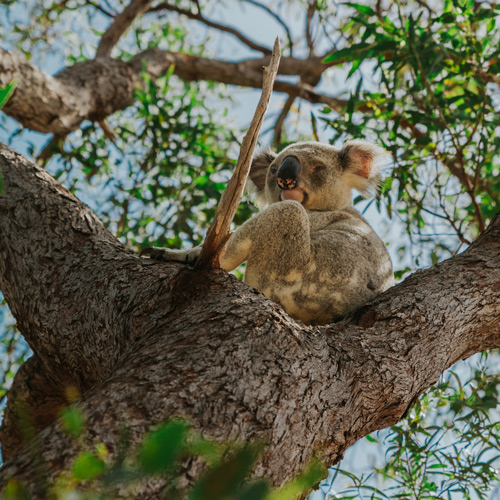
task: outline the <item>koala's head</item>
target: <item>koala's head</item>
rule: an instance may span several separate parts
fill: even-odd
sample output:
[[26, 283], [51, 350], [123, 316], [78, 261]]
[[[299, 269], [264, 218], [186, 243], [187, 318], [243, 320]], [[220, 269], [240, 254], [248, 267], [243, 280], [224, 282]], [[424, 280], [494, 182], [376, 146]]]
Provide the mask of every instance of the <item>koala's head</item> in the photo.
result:
[[316, 210], [334, 210], [351, 205], [351, 189], [356, 189], [365, 197], [375, 191], [380, 180], [380, 166], [387, 158], [388, 154], [384, 149], [361, 140], [354, 140], [346, 143], [340, 151], [332, 146], [315, 142], [306, 142], [293, 144], [277, 154], [269, 150], [261, 152], [254, 158], [249, 175], [250, 188], [257, 193], [257, 201], [261, 207], [284, 200], [297, 200], [307, 209]]

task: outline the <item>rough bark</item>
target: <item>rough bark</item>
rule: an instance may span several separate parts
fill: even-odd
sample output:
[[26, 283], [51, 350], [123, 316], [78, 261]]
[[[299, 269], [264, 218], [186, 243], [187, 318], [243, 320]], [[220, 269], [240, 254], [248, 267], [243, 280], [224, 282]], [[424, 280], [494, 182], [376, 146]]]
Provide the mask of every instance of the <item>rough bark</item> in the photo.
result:
[[[1, 483], [14, 476], [25, 482], [35, 498], [45, 498], [36, 486], [41, 456], [49, 481], [72, 462], [78, 445], [61, 433], [57, 420], [40, 431], [35, 445], [21, 447], [16, 408], [28, 407], [38, 431], [48, 423], [39, 419], [48, 407], [56, 407], [64, 400], [68, 384], [81, 392], [80, 406], [88, 420], [87, 444], [104, 442], [112, 455], [116, 451], [123, 422], [131, 429], [133, 444], [152, 425], [174, 415], [186, 416], [207, 435], [221, 440], [263, 438], [268, 444], [255, 473], [269, 476], [276, 485], [292, 478], [316, 452], [330, 466], [341, 458], [346, 448], [368, 433], [397, 422], [415, 399], [451, 364], [479, 351], [500, 346], [500, 219], [498, 215], [483, 235], [464, 253], [424, 271], [417, 272], [345, 320], [325, 327], [306, 327], [291, 318], [255, 290], [221, 270], [197, 271], [182, 265], [141, 259], [116, 240], [87, 208], [42, 171], [4, 146], [0, 148], [0, 165], [4, 175], [5, 191], [0, 197], [0, 286], [35, 356], [16, 379], [3, 428], [2, 442], [7, 459], [0, 476]], [[161, 481], [144, 485], [135, 498], [161, 499]], [[184, 472], [186, 482], [199, 473], [200, 464], [192, 463]]]

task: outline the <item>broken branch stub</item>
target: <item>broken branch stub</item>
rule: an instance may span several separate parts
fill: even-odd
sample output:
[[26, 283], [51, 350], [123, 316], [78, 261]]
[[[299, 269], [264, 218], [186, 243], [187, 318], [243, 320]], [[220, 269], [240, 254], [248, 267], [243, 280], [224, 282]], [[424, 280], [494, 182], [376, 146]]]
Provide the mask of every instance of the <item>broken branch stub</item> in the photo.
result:
[[264, 67], [264, 77], [262, 93], [248, 131], [243, 140], [235, 171], [221, 197], [212, 223], [208, 231], [195, 267], [202, 268], [219, 267], [221, 254], [230, 234], [230, 225], [240, 202], [248, 175], [259, 132], [268, 107], [278, 69], [280, 58], [280, 40], [276, 38], [269, 66]]

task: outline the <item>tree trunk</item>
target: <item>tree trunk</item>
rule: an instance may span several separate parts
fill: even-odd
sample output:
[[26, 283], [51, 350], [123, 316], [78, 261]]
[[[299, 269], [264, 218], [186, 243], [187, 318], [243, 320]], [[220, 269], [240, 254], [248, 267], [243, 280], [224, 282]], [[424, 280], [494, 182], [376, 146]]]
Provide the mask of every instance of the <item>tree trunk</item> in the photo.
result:
[[[341, 322], [321, 327], [307, 327], [289, 317], [280, 307], [222, 270], [196, 271], [184, 265], [142, 259], [125, 247], [103, 226], [92, 212], [42, 170], [0, 144], [0, 163], [6, 188], [0, 196], [0, 286], [26, 340], [35, 353], [17, 375], [9, 399], [2, 432], [2, 449], [6, 462], [1, 472], [0, 483], [13, 476], [25, 482], [34, 498], [43, 498], [36, 472], [44, 462], [49, 481], [70, 465], [78, 451], [78, 444], [63, 433], [56, 418], [61, 406], [76, 399], [87, 420], [86, 444], [104, 443], [113, 456], [118, 448], [122, 426], [130, 428], [133, 444], [153, 425], [172, 416], [186, 417], [207, 436], [222, 440], [261, 439], [268, 443], [255, 472], [280, 485], [298, 473], [315, 453], [329, 466], [336, 463], [349, 445], [369, 433], [395, 423], [423, 391], [436, 382], [440, 374], [453, 363], [477, 352], [500, 346], [500, 219], [498, 215], [489, 228], [466, 252], [426, 270], [414, 274]], [[160, 499], [163, 485], [158, 481], [145, 484], [135, 498]], [[38, 434], [34, 444], [24, 446], [22, 436], [27, 413]], [[182, 474], [187, 483], [199, 474], [201, 464], [193, 461]]]

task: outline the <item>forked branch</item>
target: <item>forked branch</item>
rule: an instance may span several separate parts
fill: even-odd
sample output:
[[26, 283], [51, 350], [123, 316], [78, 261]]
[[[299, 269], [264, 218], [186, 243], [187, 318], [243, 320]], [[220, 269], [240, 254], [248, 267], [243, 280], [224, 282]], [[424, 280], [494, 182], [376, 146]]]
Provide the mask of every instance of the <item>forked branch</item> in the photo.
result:
[[230, 233], [230, 226], [242, 196], [244, 187], [249, 173], [252, 158], [261, 126], [268, 107], [274, 84], [277, 75], [280, 58], [280, 47], [279, 38], [276, 38], [269, 66], [264, 68], [264, 79], [262, 93], [249, 129], [243, 140], [235, 171], [222, 195], [213, 221], [209, 229], [196, 265], [197, 268], [218, 267], [221, 254]]

